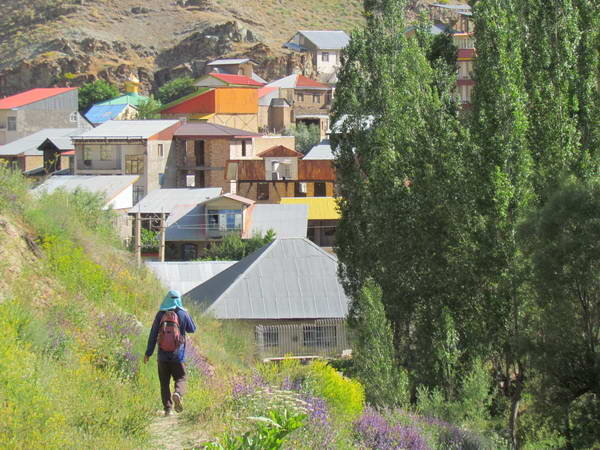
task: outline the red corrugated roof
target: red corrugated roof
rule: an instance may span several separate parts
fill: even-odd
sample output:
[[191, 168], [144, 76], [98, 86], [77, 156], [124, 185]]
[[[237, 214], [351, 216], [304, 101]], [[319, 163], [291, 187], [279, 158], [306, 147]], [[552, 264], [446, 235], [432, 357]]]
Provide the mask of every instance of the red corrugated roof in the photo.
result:
[[0, 109], [8, 109], [20, 107], [26, 105], [42, 100], [76, 89], [77, 88], [36, 88], [15, 95], [0, 99]]
[[267, 86], [260, 88], [258, 91], [258, 98], [261, 98], [266, 95], [278, 89], [278, 87], [268, 87]]
[[209, 75], [216, 78], [229, 84], [237, 85], [260, 86], [265, 85], [256, 81], [248, 77], [241, 75], [224, 74], [216, 73], [210, 73]]
[[329, 88], [329, 86], [311, 79], [305, 76], [299, 74], [297, 77], [296, 84], [296, 88], [308, 88], [312, 87], [317, 88]]

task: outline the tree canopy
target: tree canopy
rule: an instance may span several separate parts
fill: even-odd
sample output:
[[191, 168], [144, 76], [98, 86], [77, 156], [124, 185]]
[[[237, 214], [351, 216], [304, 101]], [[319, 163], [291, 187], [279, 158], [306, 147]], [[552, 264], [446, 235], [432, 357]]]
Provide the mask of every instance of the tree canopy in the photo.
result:
[[85, 112], [88, 108], [97, 103], [116, 97], [120, 95], [119, 89], [114, 85], [102, 79], [99, 79], [92, 82], [85, 83], [80, 87], [78, 92], [79, 110], [81, 112]]

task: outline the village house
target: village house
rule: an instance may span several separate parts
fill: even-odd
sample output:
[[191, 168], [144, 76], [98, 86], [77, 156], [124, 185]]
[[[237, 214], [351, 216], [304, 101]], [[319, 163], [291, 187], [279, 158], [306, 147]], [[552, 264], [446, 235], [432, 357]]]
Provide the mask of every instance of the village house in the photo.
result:
[[[86, 132], [86, 128], [49, 128], [38, 131], [0, 147], [0, 160], [4, 160], [14, 169], [22, 172], [28, 176], [36, 176], [54, 172], [58, 170], [68, 169], [72, 167], [72, 153], [74, 146], [71, 137]], [[45, 149], [49, 149], [54, 146], [54, 150], [47, 153]]]
[[78, 112], [78, 90], [74, 88], [41, 88], [30, 90], [11, 96], [0, 99], [0, 146], [4, 145], [29, 135], [45, 128], [84, 128], [88, 125]]
[[187, 300], [198, 304], [206, 313], [218, 319], [236, 321], [241, 331], [246, 330], [249, 335], [254, 335], [259, 352], [263, 358], [278, 358], [287, 355], [301, 356], [334, 355], [338, 356], [348, 349], [345, 321], [348, 313], [349, 301], [338, 279], [336, 258], [305, 238], [279, 238], [186, 293]]
[[200, 90], [165, 105], [161, 110], [161, 117], [165, 119], [184, 119], [190, 122], [198, 121], [231, 127], [253, 132], [258, 132], [258, 90], [264, 84], [242, 75], [237, 75], [214, 73], [210, 73], [194, 83]]
[[236, 185], [225, 177], [225, 167], [228, 159], [248, 159], [255, 158], [256, 154], [274, 145], [283, 145], [294, 146], [295, 138], [291, 136], [264, 136], [258, 133], [205, 122], [190, 122], [185, 124], [175, 132], [175, 165], [177, 173], [177, 180], [176, 187], [221, 187], [226, 192], [236, 193]]
[[[286, 104], [291, 105], [291, 113], [290, 122], [297, 124], [302, 123], [306, 125], [315, 125], [319, 127], [321, 138], [324, 138], [329, 128], [329, 114], [331, 106], [333, 91], [331, 87], [325, 84], [321, 83], [299, 74], [294, 74], [267, 84], [265, 89], [278, 88], [278, 98], [285, 100]], [[277, 114], [279, 110], [272, 108], [268, 113]], [[271, 122], [275, 122], [274, 118]]]
[[[348, 45], [350, 38], [344, 31], [328, 31], [302, 30], [297, 32], [294, 36], [283, 45], [283, 47], [293, 51], [305, 53], [308, 60], [311, 62], [318, 79], [323, 82], [334, 85], [337, 81], [336, 73], [341, 65], [341, 51]], [[300, 61], [304, 66], [307, 61]]]
[[150, 99], [149, 98], [139, 94], [140, 82], [136, 75], [132, 74], [125, 83], [126, 94], [94, 104], [89, 108], [85, 114], [86, 119], [95, 126], [97, 126], [109, 120], [133, 120], [137, 118], [139, 106]]
[[172, 261], [186, 261], [198, 258], [206, 247], [232, 233], [246, 240], [259, 233], [263, 234], [270, 230], [283, 237], [305, 237], [307, 225], [307, 208], [302, 205], [255, 205], [255, 201], [233, 194], [227, 193], [223, 194], [220, 188], [205, 188], [203, 189], [164, 189], [153, 191], [128, 212], [133, 215], [138, 214], [145, 220], [144, 227], [158, 232], [161, 213], [166, 215], [166, 230], [165, 234], [166, 250], [166, 259]]
[[224, 74], [241, 75], [248, 77], [262, 84], [266, 84], [266, 81], [254, 72], [254, 68], [257, 64], [256, 62], [248, 58], [238, 58], [236, 59], [220, 59], [209, 62], [207, 65], [208, 72], [212, 72]]
[[[329, 156], [317, 155], [318, 151], [314, 149], [305, 156], [285, 146], [279, 145], [258, 153], [254, 159], [234, 159], [227, 161], [226, 178], [236, 185], [235, 190], [238, 194], [260, 203], [274, 203], [292, 205], [305, 205], [308, 209], [307, 237], [321, 247], [333, 247], [336, 229], [339, 218], [339, 213], [334, 195], [335, 185], [335, 172], [332, 162], [333, 157], [329, 148]], [[328, 146], [328, 141], [323, 141], [321, 147]]]
[[144, 196], [156, 189], [176, 186], [175, 154], [172, 150], [174, 133], [181, 126], [181, 122], [174, 120], [144, 120], [140, 121], [108, 121], [97, 127], [77, 136], [72, 137], [75, 144], [74, 175], [140, 175], [139, 179], [135, 184], [133, 189], [134, 199], [136, 203]]
[[129, 210], [133, 205], [133, 187], [140, 175], [131, 175], [127, 176], [117, 175], [87, 176], [76, 176], [62, 175], [60, 176], [52, 176], [48, 178], [40, 185], [33, 190], [36, 195], [40, 195], [44, 193], [51, 194], [60, 190], [71, 193], [81, 190], [102, 196], [104, 200], [104, 204], [103, 209], [110, 209], [116, 213], [115, 228], [120, 236], [123, 240], [127, 240], [131, 233], [131, 227], [127, 215]]

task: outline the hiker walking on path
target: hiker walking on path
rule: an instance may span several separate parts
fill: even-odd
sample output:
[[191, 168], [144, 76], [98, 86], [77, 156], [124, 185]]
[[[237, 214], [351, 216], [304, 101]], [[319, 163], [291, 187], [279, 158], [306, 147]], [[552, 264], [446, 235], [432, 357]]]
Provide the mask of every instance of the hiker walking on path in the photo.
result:
[[[144, 359], [144, 363], [148, 362], [154, 351], [156, 345], [158, 342], [158, 373], [161, 389], [161, 394], [165, 415], [170, 415], [173, 407], [178, 413], [183, 410], [182, 398], [185, 392], [186, 374], [184, 365], [186, 342], [186, 333], [193, 333], [196, 329], [196, 325], [191, 317], [183, 307], [180, 293], [175, 290], [170, 290], [164, 299], [154, 320], [150, 333]], [[175, 387], [173, 395], [171, 395], [170, 384], [171, 378], [175, 379]]]

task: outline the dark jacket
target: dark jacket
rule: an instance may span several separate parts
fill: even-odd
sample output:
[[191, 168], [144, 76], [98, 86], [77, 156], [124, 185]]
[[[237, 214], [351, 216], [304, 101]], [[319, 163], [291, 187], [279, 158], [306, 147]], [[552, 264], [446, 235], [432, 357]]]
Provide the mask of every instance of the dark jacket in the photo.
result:
[[[148, 340], [147, 348], [145, 353], [148, 357], [152, 356], [155, 347], [157, 343], [158, 331], [161, 319], [165, 313], [164, 311], [158, 311], [155, 317]], [[185, 337], [186, 333], [194, 333], [196, 329], [196, 325], [190, 315], [184, 310], [177, 308], [175, 310], [178, 316], [181, 335]], [[165, 352], [159, 348], [158, 351], [158, 361], [167, 361], [184, 362], [185, 358], [185, 341], [176, 352]]]

